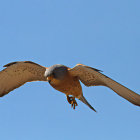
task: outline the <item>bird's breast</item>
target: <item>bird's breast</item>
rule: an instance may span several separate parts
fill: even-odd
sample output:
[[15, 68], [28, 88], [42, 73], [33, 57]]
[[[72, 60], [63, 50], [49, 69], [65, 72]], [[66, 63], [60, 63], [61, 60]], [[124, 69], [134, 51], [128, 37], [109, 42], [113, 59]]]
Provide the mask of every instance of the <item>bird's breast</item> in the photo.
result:
[[62, 80], [58, 80], [53, 78], [50, 82], [50, 85], [57, 90], [66, 94], [67, 95], [72, 95], [76, 97], [78, 97], [81, 93], [82, 95], [82, 88], [78, 79], [79, 78], [68, 76], [66, 77]]

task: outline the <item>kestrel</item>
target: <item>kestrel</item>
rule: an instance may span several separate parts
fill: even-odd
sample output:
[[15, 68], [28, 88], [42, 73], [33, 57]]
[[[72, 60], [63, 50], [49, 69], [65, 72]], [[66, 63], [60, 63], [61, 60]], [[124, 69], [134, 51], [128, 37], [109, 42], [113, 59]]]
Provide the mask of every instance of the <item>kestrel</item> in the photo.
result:
[[81, 64], [77, 64], [74, 68], [70, 68], [66, 66], [59, 64], [54, 65], [50, 67], [44, 67], [36, 63], [29, 61], [20, 61], [18, 62], [13, 62], [8, 64], [3, 67], [7, 67], [6, 68], [0, 72], [0, 97], [1, 97], [7, 94], [11, 91], [21, 86], [27, 82], [38, 81], [48, 81], [51, 86], [55, 89], [61, 92], [66, 94], [67, 100], [71, 105], [74, 110], [77, 105], [78, 105], [75, 99], [76, 98], [83, 102], [84, 103], [90, 108], [95, 111], [96, 111], [88, 102], [85, 98], [84, 98], [80, 81], [87, 87], [92, 86], [104, 86], [108, 87], [118, 94], [120, 96], [124, 98], [135, 105], [140, 106], [140, 95], [127, 88], [108, 77], [101, 73], [101, 71], [97, 69]]

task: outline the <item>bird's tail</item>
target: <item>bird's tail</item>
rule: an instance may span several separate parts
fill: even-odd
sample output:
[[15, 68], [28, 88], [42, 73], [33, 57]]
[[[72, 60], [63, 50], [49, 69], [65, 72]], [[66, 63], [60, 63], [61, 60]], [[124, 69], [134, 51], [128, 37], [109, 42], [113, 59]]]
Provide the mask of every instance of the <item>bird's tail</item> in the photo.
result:
[[85, 104], [91, 109], [96, 112], [96, 111], [88, 102], [83, 95], [78, 99], [81, 101]]

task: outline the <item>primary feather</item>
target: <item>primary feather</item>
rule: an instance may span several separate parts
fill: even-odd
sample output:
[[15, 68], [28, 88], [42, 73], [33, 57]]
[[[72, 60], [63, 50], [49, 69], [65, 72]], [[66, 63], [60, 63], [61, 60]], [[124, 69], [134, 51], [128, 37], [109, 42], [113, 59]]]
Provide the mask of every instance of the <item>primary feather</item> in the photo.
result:
[[68, 71], [74, 76], [77, 76], [81, 82], [87, 86], [106, 86], [113, 90], [114, 91], [119, 95], [127, 100], [132, 103], [138, 106], [140, 106], [140, 95], [136, 93], [122, 85], [108, 77], [101, 73], [97, 70], [93, 68], [80, 64], [78, 65], [77, 65], [73, 68]]
[[17, 88], [26, 83], [26, 82], [37, 81], [46, 81], [46, 77], [45, 79], [44, 74], [46, 70], [46, 68], [40, 65], [30, 61], [26, 61], [22, 62], [13, 62], [6, 65], [3, 67], [8, 67], [6, 68], [0, 72], [0, 97], [3, 96], [16, 88]]

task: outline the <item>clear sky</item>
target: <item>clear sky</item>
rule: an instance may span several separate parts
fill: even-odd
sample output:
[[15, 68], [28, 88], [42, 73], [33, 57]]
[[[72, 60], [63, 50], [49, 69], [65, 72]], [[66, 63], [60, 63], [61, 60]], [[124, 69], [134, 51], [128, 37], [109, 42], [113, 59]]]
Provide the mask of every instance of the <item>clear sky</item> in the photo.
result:
[[[54, 64], [63, 64], [72, 67], [78, 63], [82, 63], [94, 67], [103, 71], [103, 73], [138, 93], [140, 93], [140, 43], [140, 0], [119, 0], [115, 1], [109, 0], [4, 0], [0, 2], [0, 69], [3, 70], [2, 66], [10, 62], [15, 61], [29, 60], [40, 64], [44, 66], [50, 66]], [[66, 100], [65, 95], [55, 90], [46, 82], [33, 82], [26, 84], [0, 99], [0, 139], [3, 140], [85, 140], [140, 140], [140, 108], [133, 105], [120, 97], [111, 90], [104, 87], [92, 87], [88, 88], [83, 85], [83, 91], [86, 98], [99, 113], [95, 113], [85, 105], [78, 101], [79, 106], [73, 111]]]

